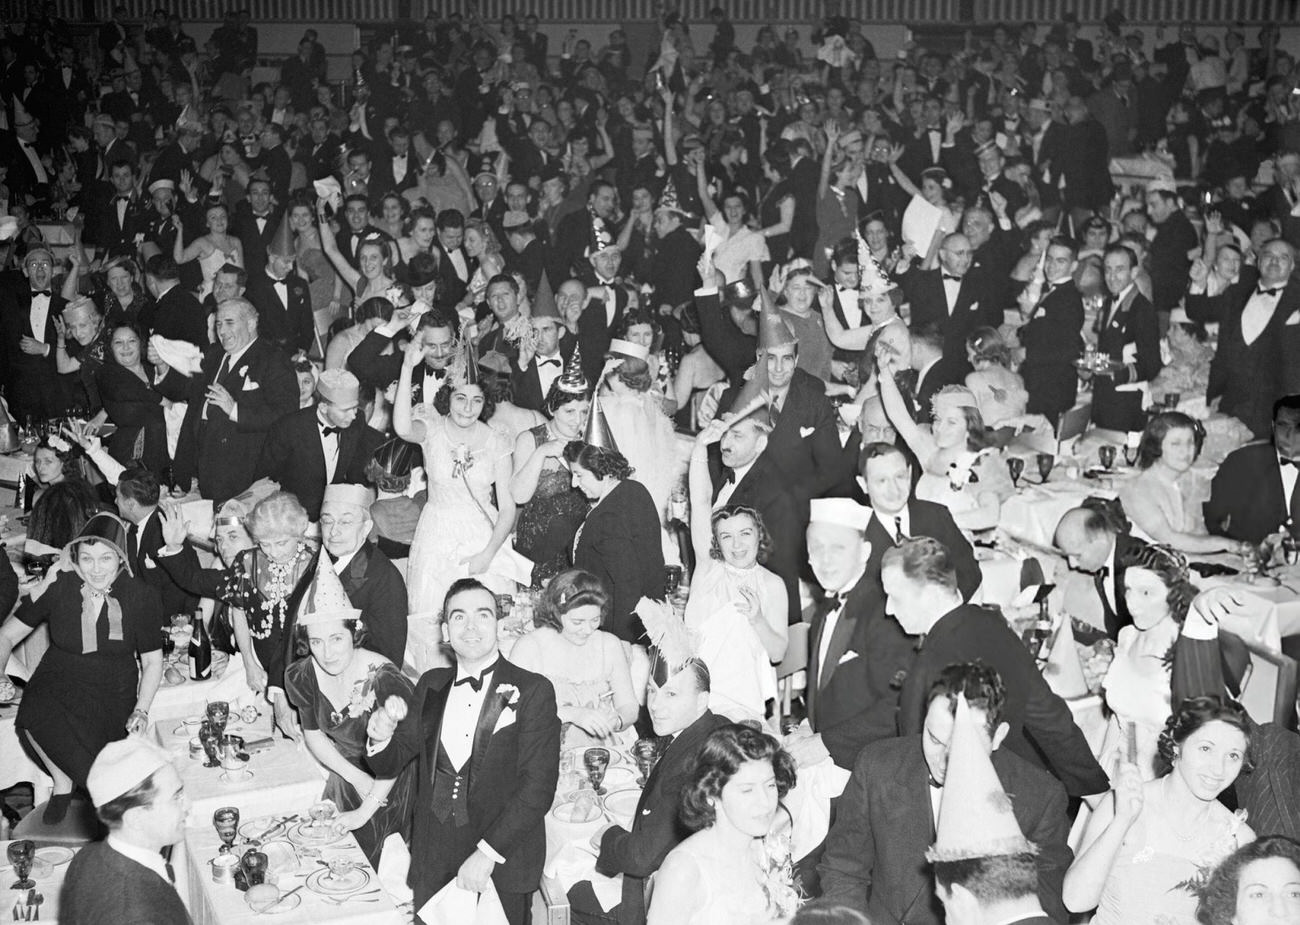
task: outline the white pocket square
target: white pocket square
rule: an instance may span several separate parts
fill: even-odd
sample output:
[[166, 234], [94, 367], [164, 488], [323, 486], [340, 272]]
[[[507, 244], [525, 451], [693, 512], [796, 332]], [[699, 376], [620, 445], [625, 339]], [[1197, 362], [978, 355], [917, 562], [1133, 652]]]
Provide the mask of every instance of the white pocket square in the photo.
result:
[[1300, 325], [1300, 311], [1295, 311], [1287, 319], [1284, 326], [1295, 326]]
[[980, 303], [976, 301], [969, 306], [969, 311], [978, 311]]
[[499, 716], [492, 733], [494, 735], [506, 728], [514, 724], [516, 719], [514, 710], [509, 708], [504, 708]]
[[1132, 363], [1136, 363], [1138, 349], [1136, 344], [1125, 344], [1122, 350], [1121, 362], [1126, 365]]
[[242, 387], [242, 391], [250, 391], [260, 389], [260, 384], [254, 381], [246, 380]]
[[859, 653], [853, 650], [848, 650], [843, 654], [836, 665], [843, 665], [859, 657]]
[[805, 439], [813, 434], [817, 428], [814, 427], [800, 427], [799, 430], [800, 437]]

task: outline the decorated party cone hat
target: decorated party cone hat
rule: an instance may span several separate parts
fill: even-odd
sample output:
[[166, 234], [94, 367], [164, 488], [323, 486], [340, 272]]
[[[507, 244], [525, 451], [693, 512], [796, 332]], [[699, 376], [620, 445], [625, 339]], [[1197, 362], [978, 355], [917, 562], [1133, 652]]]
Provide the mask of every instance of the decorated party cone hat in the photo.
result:
[[858, 248], [859, 280], [859, 290], [862, 295], [874, 296], [897, 288], [897, 284], [887, 275], [879, 263], [871, 254], [869, 248], [861, 234], [855, 230], [854, 234]]
[[559, 390], [570, 394], [584, 394], [590, 390], [590, 385], [583, 372], [580, 345], [576, 345], [560, 377], [556, 381], [556, 385]]
[[958, 694], [956, 710], [941, 804], [939, 809], [935, 842], [926, 853], [927, 861], [940, 862], [1037, 852], [1036, 847], [1026, 839], [1013, 813], [1012, 804], [995, 772], [987, 747], [987, 733], [981, 731], [963, 694]]
[[334, 621], [360, 618], [361, 612], [349, 599], [328, 557], [323, 555], [318, 560], [315, 574], [299, 607], [296, 625], [307, 626]]
[[603, 448], [615, 452], [620, 452], [615, 441], [597, 394], [593, 396], [583, 441], [590, 446]]
[[285, 258], [292, 258], [296, 256], [292, 232], [289, 225], [288, 212], [282, 218], [268, 247], [267, 252], [270, 256]]
[[561, 320], [547, 274], [543, 270], [531, 308], [531, 317], [535, 319], [540, 318], [551, 318]]
[[1067, 615], [1063, 620], [1051, 647], [1043, 674], [1050, 688], [1059, 696], [1067, 700], [1087, 696], [1090, 692], [1083, 670], [1070, 619]]

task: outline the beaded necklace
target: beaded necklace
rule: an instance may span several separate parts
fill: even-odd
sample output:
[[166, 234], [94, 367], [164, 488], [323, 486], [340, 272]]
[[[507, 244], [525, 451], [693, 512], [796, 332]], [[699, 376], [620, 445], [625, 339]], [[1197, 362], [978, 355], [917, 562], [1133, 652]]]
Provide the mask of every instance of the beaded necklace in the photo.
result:
[[295, 550], [293, 557], [286, 563], [278, 563], [268, 558], [266, 566], [268, 577], [265, 588], [262, 592], [264, 599], [264, 606], [260, 608], [252, 608], [252, 613], [266, 612], [269, 618], [264, 622], [254, 619], [248, 620], [248, 628], [251, 636], [257, 639], [267, 639], [277, 626], [288, 626], [288, 599], [295, 587], [294, 572], [299, 561], [307, 552], [306, 544], [300, 542]]

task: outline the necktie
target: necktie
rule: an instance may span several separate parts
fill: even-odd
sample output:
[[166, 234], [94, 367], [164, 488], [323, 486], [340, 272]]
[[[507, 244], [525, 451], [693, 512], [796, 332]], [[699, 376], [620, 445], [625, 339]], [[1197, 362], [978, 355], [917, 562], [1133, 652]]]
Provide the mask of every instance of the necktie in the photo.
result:
[[138, 557], [138, 525], [133, 523], [128, 525], [127, 540], [127, 545], [128, 559], [131, 566], [135, 567]]
[[[1105, 580], [1110, 574], [1110, 566], [1102, 566], [1093, 574], [1093, 582], [1102, 605], [1107, 634], [1114, 638], [1118, 631], [1118, 623], [1116, 614], [1105, 591]], [[1119, 592], [1118, 586], [1116, 590], [1117, 596]]]
[[219, 367], [217, 375], [214, 382], [218, 383], [226, 376], [229, 371], [230, 365], [230, 354], [225, 354]]
[[1255, 295], [1268, 296], [1276, 296], [1281, 292], [1284, 287], [1266, 288], [1262, 286], [1258, 286], [1255, 291]]
[[902, 519], [901, 515], [896, 515], [893, 517], [895, 525], [894, 537], [897, 544], [901, 545], [906, 538], [902, 526]]
[[174, 887], [176, 882], [174, 867], [172, 863], [172, 848], [174, 847], [169, 845], [161, 849], [160, 853], [164, 861], [164, 867], [168, 880]]

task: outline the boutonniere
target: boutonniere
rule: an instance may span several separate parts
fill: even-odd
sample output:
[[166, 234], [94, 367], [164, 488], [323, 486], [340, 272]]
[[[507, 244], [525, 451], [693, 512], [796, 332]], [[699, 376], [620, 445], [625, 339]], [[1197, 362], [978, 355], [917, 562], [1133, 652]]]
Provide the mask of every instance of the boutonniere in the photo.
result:
[[498, 685], [496, 689], [497, 696], [502, 698], [503, 702], [503, 708], [507, 707], [513, 709], [517, 708], [520, 692], [516, 686], [509, 684]]
[[452, 449], [453, 461], [453, 467], [452, 478], [460, 478], [473, 466], [474, 462], [472, 453], [466, 444], [455, 444]]

